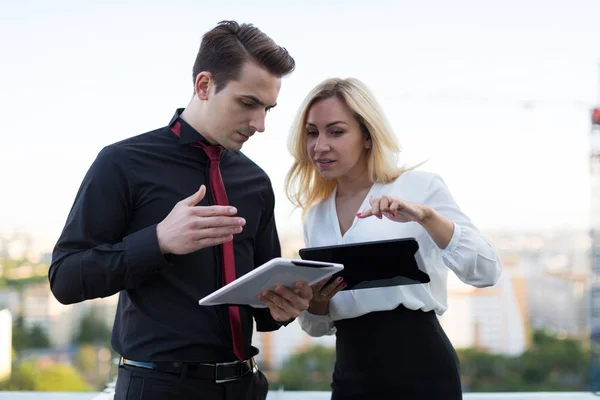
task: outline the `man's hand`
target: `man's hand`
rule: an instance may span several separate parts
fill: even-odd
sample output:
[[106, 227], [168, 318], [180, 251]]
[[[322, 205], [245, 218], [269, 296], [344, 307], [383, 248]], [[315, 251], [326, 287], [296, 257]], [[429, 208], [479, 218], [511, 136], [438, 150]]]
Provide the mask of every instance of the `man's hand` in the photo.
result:
[[309, 303], [312, 298], [313, 294], [311, 287], [305, 282], [296, 282], [296, 289], [292, 289], [282, 286], [275, 287], [273, 291], [267, 290], [263, 291], [258, 297], [261, 302], [267, 306], [270, 310], [271, 315], [275, 320], [280, 322], [287, 321], [293, 318], [297, 318], [301, 312], [308, 309]]
[[246, 221], [242, 218], [235, 217], [237, 210], [231, 206], [196, 206], [204, 197], [206, 193], [206, 188], [203, 184], [198, 191], [189, 197], [178, 202], [166, 218], [157, 225], [157, 236], [160, 249], [163, 254], [188, 254], [202, 248], [218, 245], [233, 239], [233, 235], [240, 233]]

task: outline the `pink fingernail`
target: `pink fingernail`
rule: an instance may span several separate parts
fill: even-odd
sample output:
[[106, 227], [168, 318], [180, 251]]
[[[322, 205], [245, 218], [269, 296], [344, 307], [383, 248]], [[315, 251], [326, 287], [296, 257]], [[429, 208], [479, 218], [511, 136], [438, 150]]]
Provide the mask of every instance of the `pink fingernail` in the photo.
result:
[[363, 214], [360, 212], [359, 212], [355, 214], [357, 215], [355, 216], [359, 217]]
[[340, 282], [344, 279], [342, 277], [338, 277], [337, 280], [339, 282]]
[[395, 217], [395, 213], [392, 212], [391, 214], [394, 218]]

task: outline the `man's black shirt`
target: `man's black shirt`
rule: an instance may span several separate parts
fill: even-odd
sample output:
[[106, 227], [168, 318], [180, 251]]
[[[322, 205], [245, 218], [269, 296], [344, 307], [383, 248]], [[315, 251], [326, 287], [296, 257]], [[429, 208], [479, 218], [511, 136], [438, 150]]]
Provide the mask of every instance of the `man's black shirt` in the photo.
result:
[[[180, 117], [180, 108], [168, 126], [109, 145], [100, 152], [84, 178], [53, 254], [49, 274], [50, 286], [56, 298], [62, 303], [69, 304], [120, 293], [112, 336], [112, 345], [117, 352], [126, 358], [141, 361], [202, 361], [213, 362], [234, 360], [227, 306], [207, 307], [198, 305], [198, 300], [223, 286], [220, 246], [205, 248], [187, 255], [164, 255], [160, 252], [155, 226], [165, 218], [177, 202], [195, 193], [203, 183], [207, 189], [205, 197], [198, 205], [212, 205], [209, 180], [209, 160], [203, 149], [189, 145], [197, 141], [207, 141]], [[229, 202], [247, 222], [241, 234], [234, 235], [235, 268], [238, 277], [267, 261], [281, 254], [274, 216], [274, 195], [270, 180], [263, 170], [241, 153], [225, 150], [219, 163]], [[258, 331], [276, 330], [282, 325], [274, 321], [267, 309], [240, 308], [243, 335], [245, 339], [245, 359], [253, 356], [258, 352], [251, 344], [254, 316]], [[181, 125], [181, 134], [178, 138], [169, 127], [179, 118]]]

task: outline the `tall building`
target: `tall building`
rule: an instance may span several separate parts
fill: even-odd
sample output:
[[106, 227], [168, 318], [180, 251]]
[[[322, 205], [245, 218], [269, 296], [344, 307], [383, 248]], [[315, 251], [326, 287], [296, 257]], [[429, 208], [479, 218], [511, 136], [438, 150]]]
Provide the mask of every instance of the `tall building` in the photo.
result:
[[12, 313], [7, 309], [0, 309], [0, 382], [9, 378], [11, 373], [12, 357]]
[[71, 344], [74, 336], [77, 332], [81, 319], [89, 310], [93, 309], [97, 317], [103, 321], [108, 327], [112, 327], [118, 299], [117, 295], [82, 302], [70, 305], [64, 305], [57, 301], [51, 292], [48, 283], [26, 285], [23, 294], [23, 320], [25, 327], [30, 328], [38, 325], [48, 336], [52, 345], [57, 346], [65, 346]]
[[454, 347], [459, 348], [476, 348], [498, 354], [515, 355], [521, 354], [527, 348], [527, 307], [526, 303], [527, 291], [526, 281], [515, 265], [503, 260], [504, 270], [499, 280], [495, 286], [486, 288], [477, 288], [460, 282], [454, 274], [449, 274], [448, 289], [448, 309], [440, 318], [440, 322]]
[[581, 338], [586, 335], [588, 326], [587, 319], [588, 309], [587, 304], [588, 300], [587, 296], [586, 283], [590, 279], [587, 271], [575, 268], [557, 270], [548, 269], [542, 274], [530, 278], [531, 283], [528, 296], [528, 306], [530, 314], [530, 328], [546, 330], [561, 335]]
[[598, 105], [591, 110], [590, 149], [591, 200], [590, 207], [590, 236], [591, 240], [590, 263], [591, 278], [590, 283], [590, 335], [592, 344], [591, 371], [591, 383], [592, 391], [596, 392], [600, 391], [600, 351], [598, 348], [600, 345], [600, 66], [599, 64], [598, 91]]

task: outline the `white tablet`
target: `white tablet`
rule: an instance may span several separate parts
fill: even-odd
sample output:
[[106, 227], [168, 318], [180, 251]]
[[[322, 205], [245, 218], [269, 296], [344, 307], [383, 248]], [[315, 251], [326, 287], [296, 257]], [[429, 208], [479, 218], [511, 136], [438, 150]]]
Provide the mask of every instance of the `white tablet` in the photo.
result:
[[306, 281], [310, 286], [344, 269], [343, 264], [305, 260], [281, 258], [274, 258], [200, 300], [199, 304], [205, 306], [211, 306], [224, 304], [247, 305], [258, 308], [267, 308], [257, 297], [262, 290], [271, 290], [278, 285], [282, 285], [294, 289], [296, 281]]

